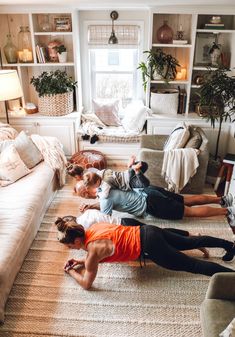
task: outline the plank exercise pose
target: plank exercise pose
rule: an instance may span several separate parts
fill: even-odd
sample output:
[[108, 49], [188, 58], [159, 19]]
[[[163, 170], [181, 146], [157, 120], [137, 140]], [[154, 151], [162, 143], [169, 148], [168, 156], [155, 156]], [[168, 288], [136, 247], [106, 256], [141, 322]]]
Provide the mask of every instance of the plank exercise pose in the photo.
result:
[[185, 236], [180, 233], [150, 225], [143, 224], [134, 220], [137, 226], [126, 226], [103, 223], [93, 224], [86, 232], [83, 226], [77, 223], [75, 217], [71, 216], [66, 216], [55, 221], [58, 231], [58, 240], [69, 248], [76, 249], [83, 249], [88, 252], [85, 258], [78, 260], [72, 259], [67, 262], [64, 267], [65, 272], [75, 279], [84, 289], [89, 289], [92, 285], [96, 277], [99, 263], [104, 262], [119, 262], [132, 261], [141, 258], [148, 258], [158, 265], [171, 270], [179, 271], [183, 271], [210, 276], [218, 272], [234, 272], [234, 270], [223, 266], [219, 264], [190, 257], [180, 251], [204, 247], [217, 247], [224, 248], [226, 252], [224, 260], [232, 260], [235, 254], [235, 248], [232, 242], [222, 239], [209, 236]]

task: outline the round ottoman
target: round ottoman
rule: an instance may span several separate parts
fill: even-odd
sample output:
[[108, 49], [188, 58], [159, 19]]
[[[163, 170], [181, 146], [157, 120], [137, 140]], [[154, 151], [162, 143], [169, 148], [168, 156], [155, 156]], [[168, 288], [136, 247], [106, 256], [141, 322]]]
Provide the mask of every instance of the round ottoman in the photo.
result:
[[86, 169], [93, 167], [100, 170], [104, 169], [107, 167], [107, 163], [105, 157], [101, 152], [94, 150], [83, 150], [76, 153], [71, 157], [70, 162], [73, 163], [74, 163]]

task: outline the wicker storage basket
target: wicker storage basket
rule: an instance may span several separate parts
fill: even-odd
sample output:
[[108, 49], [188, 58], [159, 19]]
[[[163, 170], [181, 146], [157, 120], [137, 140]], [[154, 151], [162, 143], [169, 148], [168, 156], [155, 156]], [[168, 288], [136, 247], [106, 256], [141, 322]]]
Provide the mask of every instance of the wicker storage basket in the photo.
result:
[[179, 101], [179, 94], [178, 90], [172, 89], [166, 89], [168, 90], [161, 89], [163, 90], [159, 90], [156, 92], [151, 92], [151, 96], [150, 105], [153, 112], [163, 114], [172, 114], [176, 115], [177, 113]]
[[68, 114], [72, 112], [73, 110], [73, 91], [61, 94], [47, 95], [40, 97], [39, 98], [39, 113], [50, 116], [60, 116]]

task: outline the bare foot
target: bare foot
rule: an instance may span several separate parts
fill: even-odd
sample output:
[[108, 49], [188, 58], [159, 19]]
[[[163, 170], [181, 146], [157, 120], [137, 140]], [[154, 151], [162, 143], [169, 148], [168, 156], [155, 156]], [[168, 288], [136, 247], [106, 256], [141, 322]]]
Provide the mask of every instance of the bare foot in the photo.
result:
[[129, 169], [132, 165], [133, 165], [136, 159], [136, 156], [132, 155], [129, 160], [127, 165]]
[[[209, 250], [204, 247], [197, 249], [203, 253], [203, 257], [205, 258], [209, 258], [210, 257]], [[195, 235], [200, 236], [201, 236], [201, 233], [198, 233]]]
[[199, 250], [203, 253], [203, 257], [205, 258], [209, 258], [210, 257], [209, 252], [209, 250], [205, 248], [199, 248]]
[[[209, 250], [207, 248], [204, 247], [200, 248], [197, 249], [203, 253], [203, 257], [205, 258], [209, 258], [210, 257]], [[193, 234], [189, 233], [189, 236], [193, 236], [193, 235], [197, 236], [201, 236], [201, 234], [199, 233]]]
[[134, 170], [136, 174], [138, 174], [142, 166], [141, 162], [139, 162], [135, 165], [132, 165], [132, 167]]

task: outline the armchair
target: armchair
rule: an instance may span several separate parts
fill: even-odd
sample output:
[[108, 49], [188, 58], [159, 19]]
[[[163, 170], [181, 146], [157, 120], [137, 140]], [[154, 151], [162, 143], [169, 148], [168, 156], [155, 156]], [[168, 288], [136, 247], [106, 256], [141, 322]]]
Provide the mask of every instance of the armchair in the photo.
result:
[[200, 315], [201, 319], [201, 323], [204, 337], [218, 337], [221, 332], [228, 326], [235, 316], [235, 273], [218, 273], [213, 275], [210, 281], [206, 295], [206, 297], [201, 306]]
[[[140, 151], [138, 155], [138, 159], [144, 161], [148, 163], [149, 167], [145, 174], [153, 185], [159, 186], [165, 188], [168, 186], [164, 179], [161, 175], [162, 166], [164, 154], [163, 148], [168, 135], [141, 135], [141, 147]], [[198, 127], [197, 130], [200, 133], [202, 140], [201, 146], [199, 147], [200, 153], [198, 156], [199, 166], [195, 175], [191, 179], [189, 183], [183, 188], [182, 193], [197, 194], [202, 193], [204, 187], [209, 155], [208, 144], [208, 140], [205, 135], [201, 128]]]

